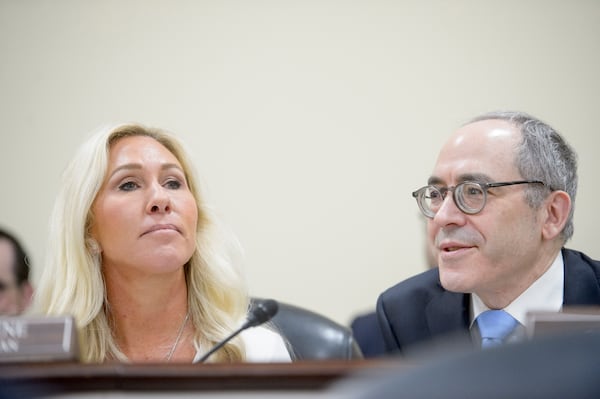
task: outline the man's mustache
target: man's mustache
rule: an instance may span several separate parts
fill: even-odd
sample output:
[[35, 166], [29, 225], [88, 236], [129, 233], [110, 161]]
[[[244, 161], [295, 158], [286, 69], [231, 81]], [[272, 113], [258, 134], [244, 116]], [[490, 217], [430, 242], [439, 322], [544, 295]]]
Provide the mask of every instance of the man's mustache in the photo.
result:
[[469, 246], [477, 246], [482, 243], [482, 236], [477, 232], [473, 230], [467, 228], [461, 227], [453, 227], [451, 228], [441, 228], [436, 235], [434, 243], [436, 248], [440, 249], [439, 248], [442, 242], [446, 241], [450, 241], [458, 243]]

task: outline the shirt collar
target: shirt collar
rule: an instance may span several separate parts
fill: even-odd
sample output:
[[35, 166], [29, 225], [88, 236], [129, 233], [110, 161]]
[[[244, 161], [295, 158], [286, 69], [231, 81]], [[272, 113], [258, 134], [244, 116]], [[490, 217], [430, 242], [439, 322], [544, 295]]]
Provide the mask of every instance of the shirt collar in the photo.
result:
[[[561, 250], [553, 262], [546, 272], [540, 276], [537, 280], [518, 297], [505, 308], [503, 309], [523, 325], [525, 325], [526, 317], [527, 313], [531, 311], [549, 311], [556, 312], [560, 311], [563, 303], [564, 287], [564, 263]], [[483, 312], [489, 309], [476, 294], [471, 294], [471, 326], [476, 318]]]

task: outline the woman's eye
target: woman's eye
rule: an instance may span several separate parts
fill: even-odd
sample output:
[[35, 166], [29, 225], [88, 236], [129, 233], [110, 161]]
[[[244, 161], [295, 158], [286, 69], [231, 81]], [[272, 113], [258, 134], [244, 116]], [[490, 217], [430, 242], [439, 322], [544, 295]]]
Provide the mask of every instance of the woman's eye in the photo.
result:
[[137, 184], [131, 181], [123, 183], [119, 186], [119, 190], [126, 191], [132, 191], [139, 187], [138, 186]]
[[166, 182], [165, 186], [170, 189], [177, 189], [181, 188], [182, 185], [180, 181], [176, 180], [170, 180]]

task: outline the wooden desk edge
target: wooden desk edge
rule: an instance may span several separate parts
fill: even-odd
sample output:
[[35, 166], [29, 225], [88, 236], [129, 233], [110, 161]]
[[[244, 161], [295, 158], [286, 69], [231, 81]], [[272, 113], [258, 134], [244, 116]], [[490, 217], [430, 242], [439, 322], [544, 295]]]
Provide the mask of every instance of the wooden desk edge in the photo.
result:
[[109, 364], [51, 363], [0, 364], [0, 382], [11, 384], [16, 387], [32, 387], [38, 386], [46, 392], [62, 393], [67, 392], [98, 391], [193, 391], [270, 390], [320, 390], [325, 389], [335, 382], [356, 373], [375, 372], [380, 369], [413, 367], [391, 359], [379, 359], [375, 360], [328, 361], [304, 361], [292, 363], [250, 363], [228, 364], [133, 364], [115, 363]]

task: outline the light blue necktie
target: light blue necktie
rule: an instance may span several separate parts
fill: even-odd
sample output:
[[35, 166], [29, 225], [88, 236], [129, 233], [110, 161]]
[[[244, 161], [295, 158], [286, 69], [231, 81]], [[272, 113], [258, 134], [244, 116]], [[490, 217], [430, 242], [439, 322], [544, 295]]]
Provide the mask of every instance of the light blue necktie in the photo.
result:
[[501, 345], [504, 341], [519, 324], [519, 322], [506, 312], [502, 310], [489, 310], [480, 314], [477, 318], [477, 322], [482, 340], [482, 348], [487, 348]]

